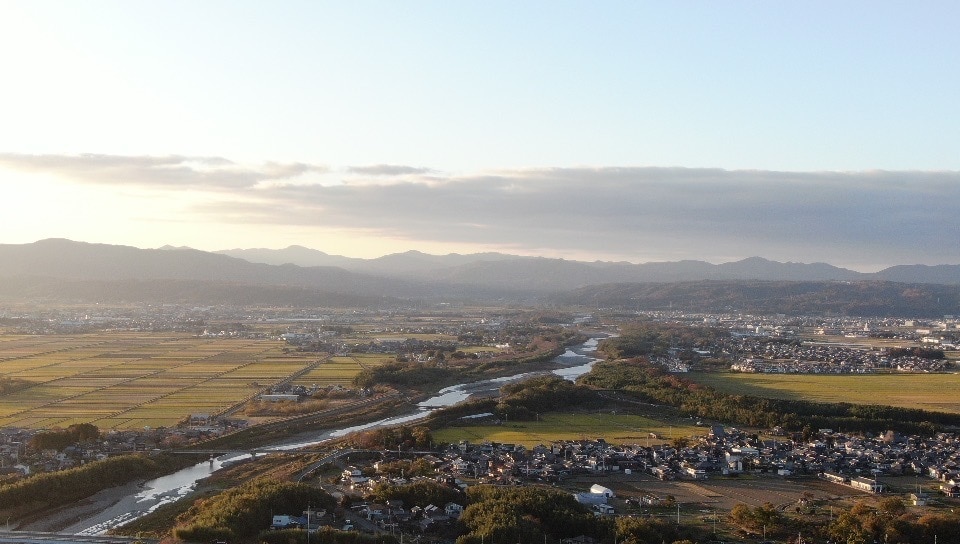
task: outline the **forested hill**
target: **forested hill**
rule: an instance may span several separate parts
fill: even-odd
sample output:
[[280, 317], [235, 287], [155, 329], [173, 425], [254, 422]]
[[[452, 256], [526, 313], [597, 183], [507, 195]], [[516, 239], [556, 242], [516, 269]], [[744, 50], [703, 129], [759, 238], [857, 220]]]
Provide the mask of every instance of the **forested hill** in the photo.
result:
[[[860, 315], [867, 316], [937, 316], [960, 313], [960, 281], [948, 281], [960, 273], [960, 264], [918, 268], [945, 281], [943, 285], [868, 277], [847, 278], [854, 272], [820, 264], [777, 263], [756, 258], [716, 266], [696, 261], [634, 265], [626, 263], [589, 263], [540, 258], [514, 258], [496, 253], [470, 256], [432, 256], [409, 253], [376, 260], [378, 268], [364, 272], [331, 266], [269, 265], [187, 248], [147, 249], [53, 239], [22, 245], [0, 244], [0, 301], [85, 302], [125, 302], [308, 306], [363, 306], [407, 303], [411, 301], [464, 301], [468, 303], [517, 304], [555, 303], [637, 310], [677, 309], [690, 311]], [[906, 277], [919, 267], [902, 267], [881, 272]], [[469, 258], [475, 262], [450, 267]]]
[[735, 311], [761, 314], [816, 315], [826, 314], [887, 317], [937, 317], [960, 314], [960, 287], [947, 285], [913, 284], [882, 281], [836, 282], [734, 281], [698, 281], [671, 283], [626, 283], [589, 286], [554, 297], [553, 302], [560, 304], [621, 309], [626, 311], [647, 310], [671, 310], [699, 312], [724, 312]]

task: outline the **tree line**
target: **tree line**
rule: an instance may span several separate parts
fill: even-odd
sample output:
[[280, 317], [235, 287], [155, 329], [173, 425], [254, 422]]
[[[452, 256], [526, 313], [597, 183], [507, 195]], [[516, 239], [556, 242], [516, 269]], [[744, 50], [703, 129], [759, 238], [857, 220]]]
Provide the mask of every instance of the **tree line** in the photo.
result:
[[76, 502], [104, 489], [123, 484], [132, 480], [153, 478], [193, 464], [197, 461], [186, 456], [161, 455], [148, 457], [143, 455], [124, 455], [91, 462], [78, 467], [56, 472], [42, 473], [8, 484], [0, 486], [0, 510], [38, 511], [48, 508]]
[[389, 500], [401, 500], [406, 507], [418, 506], [423, 508], [431, 504], [441, 506], [451, 502], [458, 503], [464, 503], [464, 495], [460, 490], [434, 480], [420, 480], [403, 485], [381, 484], [376, 486], [369, 498], [377, 502], [384, 503]]
[[727, 521], [734, 527], [747, 534], [759, 535], [763, 534], [770, 538], [785, 538], [799, 533], [819, 541], [841, 542], [847, 544], [869, 544], [882, 542], [888, 544], [904, 544], [934, 542], [960, 542], [960, 516], [953, 512], [923, 513], [911, 512], [899, 497], [885, 497], [872, 506], [862, 501], [828, 521], [820, 517], [805, 516], [804, 508], [797, 507], [798, 517], [790, 516], [770, 503], [754, 507], [741, 504], [734, 507], [727, 516]]
[[432, 437], [429, 428], [421, 425], [415, 426], [400, 426], [379, 428], [358, 433], [351, 439], [353, 444], [362, 449], [386, 449], [395, 450], [399, 448], [424, 450], [432, 446]]
[[945, 359], [945, 352], [941, 349], [918, 347], [907, 348], [903, 347], [891, 347], [886, 349], [887, 355], [893, 358], [911, 356], [925, 359], [940, 360]]
[[98, 438], [101, 435], [98, 427], [89, 423], [84, 423], [80, 424], [73, 424], [65, 429], [60, 429], [40, 432], [31, 437], [27, 446], [36, 451], [49, 450], [54, 450], [61, 451], [69, 446]]

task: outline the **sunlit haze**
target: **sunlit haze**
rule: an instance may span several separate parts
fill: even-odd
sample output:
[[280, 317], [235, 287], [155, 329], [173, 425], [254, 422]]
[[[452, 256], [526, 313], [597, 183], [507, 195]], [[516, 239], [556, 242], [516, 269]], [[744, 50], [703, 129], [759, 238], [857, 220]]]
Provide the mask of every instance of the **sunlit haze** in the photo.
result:
[[960, 71], [960, 5], [954, 2], [720, 2], [327, 2], [22, 2], [4, 2], [0, 26], [0, 176], [4, 206], [0, 243], [26, 243], [50, 237], [142, 247], [187, 246], [205, 250], [300, 245], [335, 254], [369, 258], [413, 249], [431, 253], [495, 251], [583, 260], [665, 261], [686, 259], [725, 262], [756, 255], [781, 261], [826, 262], [863, 271], [907, 263], [959, 264], [960, 211]]

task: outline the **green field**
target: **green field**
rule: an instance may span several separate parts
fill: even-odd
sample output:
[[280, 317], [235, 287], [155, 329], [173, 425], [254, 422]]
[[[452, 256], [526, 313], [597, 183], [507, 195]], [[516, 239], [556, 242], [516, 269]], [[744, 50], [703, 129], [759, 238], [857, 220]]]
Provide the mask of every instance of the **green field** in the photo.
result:
[[693, 381], [711, 386], [722, 392], [794, 400], [808, 400], [822, 402], [847, 402], [861, 404], [878, 404], [945, 412], [960, 413], [960, 374], [879, 374], [857, 375], [775, 374], [732, 373], [690, 373], [683, 376]]
[[32, 386], [0, 396], [0, 426], [39, 428], [65, 427], [74, 423], [92, 423], [103, 429], [124, 429], [173, 425], [191, 413], [218, 413], [262, 391], [265, 387], [306, 371], [295, 383], [340, 384], [349, 385], [354, 375], [367, 366], [381, 364], [385, 356], [362, 356], [322, 361], [322, 354], [283, 353], [284, 343], [270, 340], [204, 338], [173, 334], [117, 333], [36, 336], [20, 335], [0, 335], [0, 376], [28, 380]]
[[[707, 434], [706, 429], [688, 424], [671, 426], [668, 422], [637, 415], [602, 413], [548, 413], [541, 416], [539, 421], [507, 422], [500, 425], [449, 427], [432, 432], [434, 440], [455, 444], [462, 440], [467, 440], [473, 443], [492, 442], [520, 444], [530, 447], [562, 440], [577, 440], [603, 438], [610, 443], [622, 443], [657, 444], [678, 437], [687, 437]], [[650, 433], [657, 434], [658, 439], [651, 438]]]

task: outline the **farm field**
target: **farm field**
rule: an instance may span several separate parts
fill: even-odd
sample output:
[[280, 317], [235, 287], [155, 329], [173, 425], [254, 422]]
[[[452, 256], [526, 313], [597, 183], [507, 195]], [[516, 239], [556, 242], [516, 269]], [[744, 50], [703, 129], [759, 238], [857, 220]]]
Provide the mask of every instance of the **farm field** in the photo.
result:
[[354, 376], [363, 370], [395, 360], [394, 356], [381, 354], [353, 354], [349, 356], [336, 356], [324, 361], [311, 370], [295, 379], [291, 383], [308, 387], [315, 385], [322, 387], [337, 385], [349, 386]]
[[[39, 428], [65, 427], [75, 423], [92, 423], [103, 429], [124, 429], [173, 425], [192, 413], [218, 413], [259, 393], [266, 387], [304, 373], [294, 381], [330, 385], [336, 383], [347, 385], [362, 367], [355, 359], [350, 366], [332, 362], [328, 368], [323, 354], [283, 353], [284, 343], [268, 340], [201, 338], [184, 334], [117, 333], [37, 336], [0, 335], [0, 377], [28, 380], [32, 385], [0, 396], [0, 426]], [[363, 364], [376, 364], [372, 358]]]
[[[638, 415], [601, 413], [543, 413], [539, 421], [505, 422], [501, 425], [485, 425], [443, 428], [432, 432], [434, 440], [455, 444], [462, 440], [478, 443], [486, 441], [519, 444], [530, 447], [562, 440], [574, 440], [602, 438], [611, 443], [657, 444], [678, 437], [687, 437], [707, 434], [707, 429], [686, 423], [682, 425], [672, 425], [668, 422]], [[655, 433], [660, 439], [650, 439], [650, 433]]]
[[801, 399], [822, 402], [847, 402], [861, 404], [880, 404], [945, 412], [960, 413], [960, 397], [955, 393], [960, 385], [960, 374], [881, 374], [859, 375], [770, 374], [734, 373], [689, 373], [684, 377], [727, 393], [752, 395], [784, 399]]

